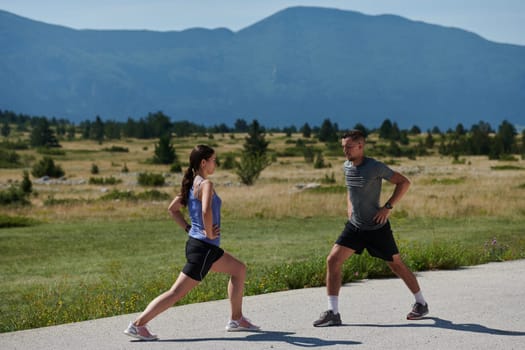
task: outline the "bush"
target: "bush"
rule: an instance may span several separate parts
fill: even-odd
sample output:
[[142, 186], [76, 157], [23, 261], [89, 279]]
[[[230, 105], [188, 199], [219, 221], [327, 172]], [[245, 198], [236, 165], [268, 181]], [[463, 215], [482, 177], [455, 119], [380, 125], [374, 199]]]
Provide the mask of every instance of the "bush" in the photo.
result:
[[26, 217], [18, 216], [13, 216], [1, 215], [0, 213], [0, 228], [22, 227], [25, 227], [37, 225], [38, 223], [37, 221]]
[[97, 178], [95, 177], [91, 177], [89, 180], [89, 184], [100, 185], [115, 185], [123, 182], [121, 181], [123, 180], [119, 179], [116, 178], [112, 176], [107, 178], [101, 177]]
[[15, 142], [5, 140], [0, 143], [0, 147], [4, 149], [11, 150], [25, 150], [29, 149], [29, 146], [27, 142], [25, 141], [19, 140]]
[[138, 176], [138, 183], [143, 186], [162, 186], [165, 184], [165, 180], [164, 176], [160, 174], [149, 173], [145, 172], [147, 173], [139, 173]]
[[175, 161], [170, 167], [170, 172], [174, 173], [178, 172], [178, 173], [182, 172], [182, 167], [179, 161]]
[[129, 151], [129, 149], [125, 147], [115, 146], [110, 147], [112, 148], [104, 148], [101, 150], [108, 152], [117, 152], [128, 153]]
[[253, 185], [259, 176], [263, 169], [267, 167], [271, 162], [266, 156], [259, 156], [243, 153], [242, 157], [240, 162], [236, 164], [236, 173], [239, 177], [241, 182], [246, 185]]
[[100, 197], [100, 200], [104, 201], [115, 200], [136, 200], [136, 197], [132, 191], [120, 191], [116, 189]]
[[231, 153], [229, 153], [224, 155], [224, 160], [220, 166], [223, 169], [230, 170], [235, 168], [235, 155]]
[[167, 200], [171, 197], [167, 193], [155, 190], [147, 191], [137, 194], [132, 191], [122, 191], [114, 190], [99, 198], [104, 201], [115, 200], [122, 200], [135, 201], [140, 200], [161, 201]]
[[58, 199], [53, 196], [49, 195], [43, 202], [44, 206], [52, 206], [56, 205], [69, 206], [78, 204], [84, 202], [86, 202], [86, 200], [74, 198], [62, 198]]
[[22, 205], [26, 205], [31, 204], [27, 198], [28, 194], [24, 192], [21, 188], [15, 186], [11, 186], [6, 190], [0, 191], [0, 205], [10, 205], [15, 204]]
[[149, 191], [145, 191], [136, 195], [136, 198], [140, 200], [161, 201], [167, 200], [171, 198], [169, 194], [156, 190], [153, 190]]
[[0, 150], [0, 168], [16, 168], [21, 166], [20, 160], [20, 156], [14, 151], [8, 151], [1, 149]]
[[43, 155], [56, 156], [63, 156], [66, 154], [64, 150], [54, 148], [44, 147], [38, 147], [36, 151], [38, 151], [36, 152]]
[[90, 172], [92, 173], [90, 174], [99, 174], [99, 169], [98, 165], [94, 164], [92, 164]]
[[20, 183], [20, 188], [22, 191], [24, 193], [28, 195], [31, 193], [32, 193], [32, 183], [29, 178], [29, 174], [27, 170], [24, 170], [23, 175], [23, 179], [21, 185]]
[[312, 147], [305, 147], [303, 150], [303, 156], [306, 163], [313, 163], [315, 158], [314, 148]]
[[31, 202], [27, 199], [32, 192], [32, 182], [30, 181], [28, 172], [24, 170], [22, 181], [19, 186], [12, 185], [6, 190], [0, 192], [0, 205], [11, 205], [9, 204], [27, 205]]
[[318, 152], [314, 164], [314, 168], [317, 169], [321, 169], [326, 167], [327, 166], [324, 161], [324, 158], [322, 152]]
[[65, 173], [59, 165], [55, 165], [54, 161], [49, 157], [45, 156], [42, 160], [33, 166], [31, 174], [35, 177], [39, 178], [44, 176], [48, 176], [54, 178], [58, 178], [63, 177]]

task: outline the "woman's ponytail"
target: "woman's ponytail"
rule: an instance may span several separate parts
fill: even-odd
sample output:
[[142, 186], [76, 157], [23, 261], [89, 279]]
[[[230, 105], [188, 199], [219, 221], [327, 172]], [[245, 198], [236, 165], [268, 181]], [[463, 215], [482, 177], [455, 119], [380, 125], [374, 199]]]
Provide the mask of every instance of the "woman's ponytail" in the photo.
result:
[[185, 206], [186, 205], [187, 205], [189, 195], [189, 191], [190, 191], [193, 184], [194, 178], [194, 172], [192, 166], [190, 165], [186, 171], [183, 177], [181, 187], [180, 195], [182, 199], [181, 200], [181, 204]]
[[190, 155], [190, 164], [183, 177], [181, 187], [180, 195], [182, 199], [180, 204], [187, 205], [189, 197], [189, 193], [193, 185], [194, 178], [199, 170], [200, 165], [202, 160], [208, 160], [213, 156], [214, 152], [213, 148], [205, 145], [197, 145], [192, 151]]

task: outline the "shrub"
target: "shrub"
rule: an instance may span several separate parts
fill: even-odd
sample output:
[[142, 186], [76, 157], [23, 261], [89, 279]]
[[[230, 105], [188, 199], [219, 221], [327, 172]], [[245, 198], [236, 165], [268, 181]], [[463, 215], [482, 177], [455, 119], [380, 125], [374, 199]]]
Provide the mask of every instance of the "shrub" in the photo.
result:
[[223, 169], [229, 170], [235, 168], [235, 158], [234, 154], [230, 153], [226, 154], [225, 153], [224, 160], [220, 167]]
[[14, 151], [9, 151], [1, 149], [0, 150], [0, 168], [16, 168], [21, 166], [20, 160], [20, 156]]
[[165, 179], [163, 175], [159, 174], [150, 173], [146, 172], [147, 173], [139, 173], [138, 176], [138, 183], [143, 186], [163, 186], [165, 183]]
[[23, 175], [23, 179], [21, 185], [20, 183], [20, 188], [24, 194], [30, 194], [32, 191], [32, 183], [29, 178], [29, 174], [27, 170], [24, 170]]
[[167, 193], [156, 190], [147, 191], [141, 192], [143, 193], [136, 194], [132, 191], [122, 191], [114, 190], [99, 198], [104, 201], [113, 200], [124, 200], [135, 201], [139, 200], [162, 201], [169, 199], [171, 197]]
[[12, 185], [6, 190], [0, 191], [0, 205], [8, 205], [12, 204], [25, 205], [31, 204], [28, 198], [32, 191], [32, 184], [29, 178], [29, 175], [27, 171], [24, 171], [22, 181], [19, 186]]
[[326, 167], [326, 165], [324, 161], [324, 158], [322, 152], [318, 152], [314, 164], [314, 168], [317, 169], [321, 169]]
[[315, 158], [314, 149], [313, 147], [305, 147], [303, 150], [303, 154], [305, 162], [308, 163], [313, 163]]
[[115, 185], [123, 182], [121, 181], [123, 180], [119, 179], [116, 178], [112, 176], [107, 178], [101, 177], [97, 178], [95, 177], [91, 177], [89, 180], [89, 184], [102, 185]]
[[136, 197], [132, 191], [120, 191], [116, 189], [100, 197], [100, 200], [104, 201], [109, 200], [136, 200]]
[[266, 155], [260, 156], [255, 155], [251, 155], [247, 153], [243, 153], [242, 157], [240, 162], [236, 164], [236, 174], [238, 175], [241, 182], [246, 185], [253, 185], [259, 176], [263, 169], [265, 169], [271, 162]]
[[63, 156], [66, 154], [64, 150], [54, 148], [44, 147], [38, 147], [37, 149], [37, 153], [44, 155], [55, 156]]
[[153, 190], [149, 191], [145, 191], [136, 195], [136, 198], [142, 200], [158, 201], [162, 201], [170, 199], [170, 195], [164, 192], [163, 192], [156, 190]]
[[335, 176], [333, 171], [330, 176], [327, 174], [325, 174], [324, 179], [320, 182], [327, 184], [335, 184], [336, 182]]
[[125, 153], [129, 152], [129, 149], [125, 147], [115, 146], [113, 146], [109, 148], [104, 148], [101, 150], [108, 152], [120, 152]]
[[13, 205], [11, 204], [27, 205], [31, 202], [27, 199], [28, 194], [24, 192], [21, 188], [15, 186], [11, 186], [6, 190], [0, 191], [0, 205]]
[[6, 140], [5, 140], [0, 143], [0, 147], [7, 150], [25, 150], [29, 149], [29, 144], [25, 141], [19, 140], [15, 142]]
[[524, 170], [525, 168], [519, 166], [509, 165], [500, 165], [498, 166], [490, 166], [491, 170]]
[[182, 172], [182, 167], [179, 161], [175, 161], [170, 167], [170, 172], [174, 173], [177, 172]]
[[26, 217], [18, 216], [9, 216], [0, 214], [0, 228], [21, 227], [25, 227], [37, 225], [38, 223], [37, 221]]
[[31, 174], [35, 177], [40, 177], [47, 176], [57, 178], [64, 176], [65, 172], [63, 170], [60, 166], [55, 164], [52, 158], [45, 156], [42, 160], [33, 166]]
[[92, 173], [90, 174], [99, 174], [99, 168], [96, 164], [92, 164], [90, 172]]
[[86, 200], [74, 198], [63, 198], [57, 199], [53, 197], [55, 196], [48, 196], [43, 202], [44, 206], [63, 205], [74, 205], [83, 202]]

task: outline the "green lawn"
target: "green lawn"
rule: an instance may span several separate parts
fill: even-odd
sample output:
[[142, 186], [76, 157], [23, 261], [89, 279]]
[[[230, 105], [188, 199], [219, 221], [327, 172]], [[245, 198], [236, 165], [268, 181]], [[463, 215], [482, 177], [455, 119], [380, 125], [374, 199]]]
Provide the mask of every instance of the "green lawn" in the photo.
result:
[[[0, 230], [0, 313], [0, 331], [4, 332], [141, 311], [153, 297], [170, 287], [185, 261], [184, 253], [185, 233], [170, 220], [136, 221], [73, 222], [65, 224], [45, 224], [22, 228], [5, 228]], [[324, 258], [344, 225], [344, 218], [318, 218], [307, 219], [291, 218], [282, 220], [262, 219], [223, 220], [222, 247], [248, 264], [247, 295], [286, 289], [324, 285]], [[515, 220], [477, 217], [459, 220], [421, 218], [416, 220], [393, 218], [392, 225], [404, 258], [413, 269], [448, 268], [501, 260], [525, 258], [525, 218]], [[390, 274], [384, 263], [365, 255], [351, 258], [345, 265], [345, 281], [368, 277], [381, 277]], [[189, 303], [226, 297], [226, 277], [212, 274], [200, 286], [189, 294], [181, 303]]]

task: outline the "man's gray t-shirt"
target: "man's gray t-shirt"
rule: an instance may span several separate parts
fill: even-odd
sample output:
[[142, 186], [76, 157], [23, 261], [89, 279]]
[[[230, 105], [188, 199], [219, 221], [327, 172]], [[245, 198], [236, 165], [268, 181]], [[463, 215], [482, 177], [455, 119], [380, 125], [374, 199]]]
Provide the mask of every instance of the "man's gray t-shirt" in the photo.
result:
[[376, 223], [373, 218], [380, 208], [380, 200], [382, 180], [389, 180], [395, 172], [383, 163], [369, 157], [365, 157], [360, 165], [356, 166], [349, 160], [345, 161], [343, 166], [349, 195], [352, 206], [352, 214], [349, 220], [353, 225], [362, 230], [375, 230], [385, 225]]

